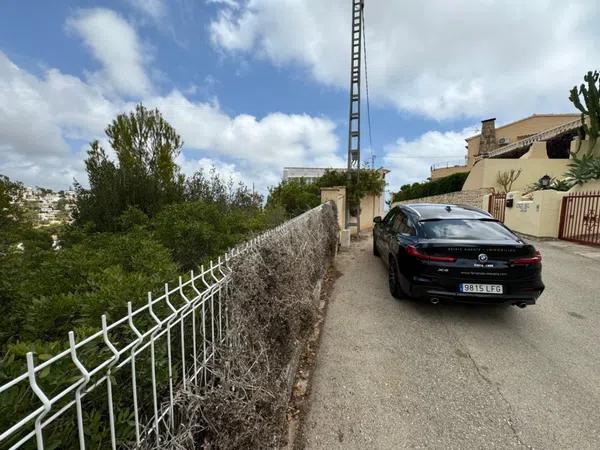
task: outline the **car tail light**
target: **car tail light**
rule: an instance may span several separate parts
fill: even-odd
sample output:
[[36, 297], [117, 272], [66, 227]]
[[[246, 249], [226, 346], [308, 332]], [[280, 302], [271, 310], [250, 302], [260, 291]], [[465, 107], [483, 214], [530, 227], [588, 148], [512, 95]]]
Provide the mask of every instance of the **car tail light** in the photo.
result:
[[406, 250], [408, 255], [424, 261], [439, 262], [455, 262], [457, 258], [446, 256], [434, 256], [428, 255], [421, 253], [416, 247], [412, 246], [408, 246]]
[[514, 265], [529, 265], [540, 264], [542, 261], [542, 256], [540, 252], [538, 251], [537, 250], [535, 256], [531, 257], [527, 257], [519, 258], [513, 260], [510, 262]]

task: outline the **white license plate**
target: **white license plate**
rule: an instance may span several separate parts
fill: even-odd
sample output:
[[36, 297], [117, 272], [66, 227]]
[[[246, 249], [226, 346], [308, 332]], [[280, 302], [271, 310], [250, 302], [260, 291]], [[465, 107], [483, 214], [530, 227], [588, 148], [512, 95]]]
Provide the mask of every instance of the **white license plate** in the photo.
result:
[[460, 292], [465, 293], [488, 294], [503, 294], [503, 285], [483, 284], [470, 284], [464, 283], [460, 285]]

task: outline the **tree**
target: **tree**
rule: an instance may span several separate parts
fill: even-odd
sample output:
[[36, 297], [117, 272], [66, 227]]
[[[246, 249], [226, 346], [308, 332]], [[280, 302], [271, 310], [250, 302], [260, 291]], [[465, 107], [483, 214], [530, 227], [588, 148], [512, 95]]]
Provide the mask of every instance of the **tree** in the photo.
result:
[[241, 182], [235, 185], [231, 178], [227, 180], [220, 176], [215, 167], [212, 167], [207, 175], [202, 168], [186, 181], [185, 188], [185, 199], [188, 201], [200, 201], [230, 206], [256, 209], [260, 209], [264, 198], [259, 194], [251, 190]]
[[461, 190], [469, 173], [465, 172], [463, 173], [458, 173], [422, 183], [417, 183], [402, 185], [400, 191], [393, 195], [393, 202], [404, 201], [449, 193], [459, 191]]
[[11, 181], [8, 177], [0, 174], [0, 230], [3, 230], [21, 221], [22, 217], [22, 210], [19, 204], [24, 189], [21, 183]]
[[503, 188], [505, 193], [512, 192], [512, 187], [514, 183], [520, 176], [522, 171], [520, 169], [516, 170], [512, 169], [509, 171], [498, 172], [496, 178], [497, 184]]
[[317, 183], [309, 183], [304, 178], [285, 180], [278, 185], [269, 189], [269, 194], [267, 200], [267, 208], [283, 207], [288, 218], [294, 217], [319, 205], [320, 203], [320, 189]]
[[111, 160], [98, 141], [92, 141], [85, 164], [90, 186], [89, 190], [76, 183], [77, 199], [74, 217], [78, 225], [91, 224], [96, 231], [115, 231], [119, 229], [119, 216], [130, 207], [137, 208], [149, 217], [153, 217], [166, 205], [183, 200], [184, 178], [175, 161], [181, 150], [183, 143], [176, 131], [162, 116], [158, 110], [148, 110], [140, 103], [131, 114], [121, 114], [106, 128], [105, 132], [116, 155], [116, 161]]
[[347, 199], [351, 214], [356, 216], [359, 212], [361, 200], [368, 195], [372, 195], [377, 196], [383, 193], [385, 186], [385, 181], [381, 175], [380, 171], [367, 168], [359, 170], [361, 172], [352, 171], [350, 182], [348, 185], [347, 172], [339, 170], [327, 170], [324, 175], [319, 178], [316, 183], [320, 188], [324, 187], [347, 186]]

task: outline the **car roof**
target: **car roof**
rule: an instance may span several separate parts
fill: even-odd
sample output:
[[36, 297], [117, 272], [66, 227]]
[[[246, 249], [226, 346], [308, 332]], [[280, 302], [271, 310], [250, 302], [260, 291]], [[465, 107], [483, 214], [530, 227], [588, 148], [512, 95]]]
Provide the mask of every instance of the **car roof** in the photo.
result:
[[418, 220], [445, 219], [489, 219], [494, 217], [491, 214], [481, 209], [466, 205], [441, 204], [419, 203], [417, 204], [401, 205], [400, 208], [404, 211], [414, 216]]

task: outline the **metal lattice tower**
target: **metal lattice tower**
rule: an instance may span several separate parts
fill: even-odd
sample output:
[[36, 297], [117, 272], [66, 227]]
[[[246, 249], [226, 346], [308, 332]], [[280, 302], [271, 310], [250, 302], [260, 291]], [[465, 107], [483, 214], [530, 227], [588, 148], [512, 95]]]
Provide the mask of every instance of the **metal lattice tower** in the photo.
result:
[[[352, 0], [352, 36], [350, 97], [349, 120], [348, 145], [347, 182], [349, 188], [351, 182], [352, 174], [353, 170], [358, 178], [360, 167], [360, 127], [361, 117], [360, 113], [361, 105], [361, 58], [363, 18], [364, 0]], [[346, 229], [354, 225], [360, 230], [360, 221], [357, 216], [357, 224], [350, 224], [350, 209], [346, 200], [345, 223]]]

